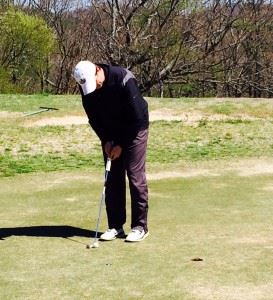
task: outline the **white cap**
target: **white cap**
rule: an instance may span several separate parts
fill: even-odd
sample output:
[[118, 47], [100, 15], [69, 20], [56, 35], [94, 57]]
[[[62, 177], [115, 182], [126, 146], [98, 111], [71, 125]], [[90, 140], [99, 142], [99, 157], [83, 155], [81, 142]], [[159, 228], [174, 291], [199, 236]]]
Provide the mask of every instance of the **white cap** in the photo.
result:
[[89, 61], [80, 61], [75, 67], [73, 72], [73, 76], [77, 82], [81, 87], [84, 95], [86, 95], [93, 92], [96, 88], [96, 65]]

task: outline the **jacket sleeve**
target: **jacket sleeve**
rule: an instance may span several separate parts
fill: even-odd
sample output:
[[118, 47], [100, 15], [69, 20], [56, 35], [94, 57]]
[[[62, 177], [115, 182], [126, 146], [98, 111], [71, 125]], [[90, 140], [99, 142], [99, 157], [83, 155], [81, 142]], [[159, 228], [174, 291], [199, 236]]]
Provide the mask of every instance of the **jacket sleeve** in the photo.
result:
[[105, 144], [108, 140], [109, 142], [109, 138], [102, 125], [101, 126], [101, 122], [97, 114], [91, 109], [90, 105], [88, 105], [89, 101], [88, 100], [88, 96], [84, 96], [80, 88], [81, 93], [82, 97], [82, 103], [85, 111], [88, 118], [89, 123], [91, 127], [94, 131], [103, 144]]
[[89, 118], [89, 123], [92, 128], [100, 140], [101, 140], [102, 144], [104, 144], [108, 141], [110, 141], [110, 138], [107, 137], [107, 135], [102, 128], [103, 128], [100, 124], [99, 120], [98, 120], [94, 118]]

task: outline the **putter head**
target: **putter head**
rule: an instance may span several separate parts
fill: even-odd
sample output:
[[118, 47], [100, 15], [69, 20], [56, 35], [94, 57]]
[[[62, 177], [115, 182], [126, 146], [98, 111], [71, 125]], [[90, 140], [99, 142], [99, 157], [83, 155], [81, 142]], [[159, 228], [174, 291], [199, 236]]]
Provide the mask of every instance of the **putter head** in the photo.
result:
[[86, 247], [87, 249], [96, 248], [100, 247], [99, 246], [99, 242], [98, 241], [94, 242], [94, 243], [89, 245], [89, 243]]
[[98, 248], [99, 246], [99, 242], [98, 241], [94, 242], [91, 246], [91, 248]]
[[58, 108], [50, 107], [45, 107], [41, 106], [40, 109], [51, 110], [60, 110]]

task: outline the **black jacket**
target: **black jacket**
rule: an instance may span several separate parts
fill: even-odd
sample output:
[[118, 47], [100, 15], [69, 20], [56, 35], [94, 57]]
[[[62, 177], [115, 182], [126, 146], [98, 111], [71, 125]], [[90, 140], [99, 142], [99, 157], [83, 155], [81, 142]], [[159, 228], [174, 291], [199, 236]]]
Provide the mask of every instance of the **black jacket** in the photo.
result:
[[139, 131], [147, 129], [149, 125], [148, 108], [148, 104], [143, 98], [140, 92], [134, 75], [128, 70], [118, 66], [98, 65], [103, 68], [105, 75], [105, 80], [102, 87], [85, 96], [82, 93], [82, 103], [89, 120], [91, 126], [103, 144], [108, 141], [112, 141], [116, 145], [124, 146], [134, 139]]

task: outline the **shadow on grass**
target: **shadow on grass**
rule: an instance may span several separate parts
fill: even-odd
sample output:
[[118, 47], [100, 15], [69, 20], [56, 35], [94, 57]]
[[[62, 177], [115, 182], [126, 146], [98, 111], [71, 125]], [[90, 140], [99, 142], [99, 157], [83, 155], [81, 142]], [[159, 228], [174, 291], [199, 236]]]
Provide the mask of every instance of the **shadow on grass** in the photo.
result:
[[[95, 232], [90, 230], [84, 229], [79, 228], [71, 226], [64, 225], [62, 226], [36, 226], [24, 227], [4, 228], [0, 228], [0, 240], [3, 240], [9, 237], [14, 236], [22, 236], [43, 237], [69, 238], [77, 236], [80, 237], [88, 237], [90, 238], [95, 237]], [[101, 233], [97, 234], [100, 236]]]

